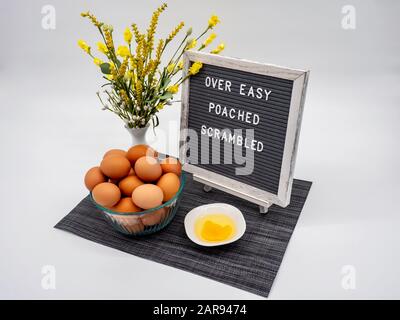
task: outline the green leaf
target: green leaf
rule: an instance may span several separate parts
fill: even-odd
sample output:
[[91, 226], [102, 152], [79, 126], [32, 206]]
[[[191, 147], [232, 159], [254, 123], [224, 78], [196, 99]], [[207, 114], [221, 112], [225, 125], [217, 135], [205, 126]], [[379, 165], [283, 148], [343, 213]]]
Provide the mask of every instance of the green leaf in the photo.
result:
[[160, 89], [162, 90], [166, 88], [169, 84], [171, 82], [171, 78], [167, 78], [165, 82], [163, 83], [161, 88]]
[[103, 74], [111, 74], [111, 68], [109, 63], [103, 63], [99, 65], [101, 66], [100, 67]]
[[[157, 115], [154, 115], [153, 119], [152, 117], [153, 123], [153, 128], [156, 128], [159, 124], [159, 117], [158, 119]], [[155, 118], [155, 122], [154, 120]], [[155, 134], [155, 131], [154, 132]]]
[[173, 94], [169, 92], [167, 92], [159, 98], [161, 99], [159, 100], [167, 100], [173, 97]]

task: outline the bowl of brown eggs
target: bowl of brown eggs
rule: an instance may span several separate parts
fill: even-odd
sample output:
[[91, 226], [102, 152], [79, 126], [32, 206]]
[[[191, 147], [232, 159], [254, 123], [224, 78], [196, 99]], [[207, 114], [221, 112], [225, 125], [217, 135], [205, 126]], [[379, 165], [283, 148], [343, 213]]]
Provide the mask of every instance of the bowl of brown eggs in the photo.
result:
[[87, 171], [83, 182], [90, 192], [90, 198], [106, 219], [116, 230], [126, 235], [139, 236], [155, 233], [168, 225], [174, 217], [178, 208], [185, 182], [185, 178], [181, 164], [175, 157], [164, 157], [148, 145], [135, 145], [127, 151], [119, 149], [112, 149], [105, 153], [99, 166], [93, 167]]

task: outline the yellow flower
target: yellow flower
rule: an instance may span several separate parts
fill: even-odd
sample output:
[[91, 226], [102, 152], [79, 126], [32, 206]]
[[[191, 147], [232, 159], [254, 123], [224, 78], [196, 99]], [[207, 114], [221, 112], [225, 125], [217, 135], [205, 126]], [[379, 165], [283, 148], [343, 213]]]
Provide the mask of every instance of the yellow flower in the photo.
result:
[[99, 51], [105, 54], [109, 53], [108, 52], [108, 49], [106, 45], [104, 43], [100, 42], [98, 42], [97, 45]]
[[183, 21], [179, 23], [177, 27], [175, 27], [175, 29], [171, 32], [166, 40], [166, 42], [169, 42], [173, 40], [173, 39], [183, 27], [184, 26], [184, 22]]
[[175, 68], [175, 64], [173, 63], [172, 63], [168, 65], [167, 68], [168, 73], [172, 73], [173, 72]]
[[143, 99], [142, 95], [143, 91], [143, 85], [141, 80], [137, 79], [137, 81], [135, 83], [135, 97], [138, 105], [140, 105], [141, 104]]
[[178, 87], [179, 89], [178, 85], [171, 85], [173, 86], [169, 86], [167, 89], [167, 91], [173, 94], [176, 94], [178, 91]]
[[134, 78], [134, 76], [133, 71], [129, 71], [131, 70], [127, 71], [125, 75], [124, 76], [124, 81], [128, 82], [129, 81]]
[[147, 47], [151, 52], [153, 49], [154, 41], [154, 37], [158, 23], [159, 17], [162, 12], [166, 9], [167, 5], [168, 4], [164, 3], [154, 11], [151, 20], [150, 24], [147, 30], [147, 39], [146, 44], [147, 42]]
[[93, 61], [97, 66], [99, 66], [104, 62], [102, 60], [98, 58], [94, 58]]
[[132, 34], [128, 26], [125, 30], [123, 36], [124, 34], [124, 39], [129, 45], [131, 42], [132, 38]]
[[162, 39], [160, 39], [156, 49], [156, 55], [154, 63], [151, 71], [150, 72], [150, 77], [154, 77], [154, 74], [156, 73], [159, 63], [160, 65], [161, 60], [161, 56], [163, 52], [164, 44], [164, 40]]
[[215, 33], [211, 33], [209, 37], [204, 41], [202, 47], [204, 48], [208, 46], [216, 37], [216, 34]]
[[96, 27], [100, 27], [104, 24], [103, 23], [98, 21], [96, 17], [88, 11], [86, 12], [82, 12], [81, 15], [83, 17], [88, 17], [91, 21]]
[[79, 47], [87, 53], [90, 54], [90, 46], [86, 45], [88, 44], [83, 40], [79, 40], [78, 43]]
[[114, 48], [114, 43], [112, 35], [112, 26], [108, 25], [104, 25], [103, 28], [105, 40], [107, 47], [113, 50]]
[[202, 67], [204, 65], [200, 62], [194, 62], [190, 68], [189, 69], [189, 73], [190, 75], [194, 75], [198, 73]]
[[125, 57], [129, 56], [130, 54], [129, 48], [125, 46], [119, 46], [116, 53], [117, 53], [118, 56]]
[[150, 59], [147, 63], [147, 64], [143, 70], [142, 75], [144, 77], [148, 75], [153, 71], [155, 62], [153, 59]]
[[130, 101], [128, 96], [125, 90], [120, 90], [119, 93], [122, 101], [123, 100], [128, 106], [130, 103]]
[[120, 78], [124, 77], [128, 67], [128, 61], [129, 63], [128, 57], [125, 57], [123, 62], [120, 66], [118, 73], [118, 78]]
[[166, 103], [160, 103], [156, 106], [157, 110], [162, 110], [164, 108], [165, 104]]
[[224, 51], [225, 45], [224, 43], [220, 43], [215, 49], [211, 50], [211, 53], [214, 54], [219, 54], [223, 49]]
[[191, 49], [195, 47], [197, 43], [196, 39], [190, 39], [192, 40], [188, 40], [186, 47], [186, 51], [187, 50]]
[[140, 40], [140, 32], [137, 25], [135, 24], [130, 25], [132, 26], [132, 29], [134, 33], [136, 42], [138, 43]]
[[178, 64], [178, 69], [182, 69], [183, 67], [183, 60], [180, 60]]
[[220, 21], [218, 16], [214, 15], [212, 15], [208, 21], [208, 24], [209, 28], [212, 28], [216, 26]]
[[109, 74], [105, 75], [105, 77], [110, 81], [114, 79], [113, 75]]

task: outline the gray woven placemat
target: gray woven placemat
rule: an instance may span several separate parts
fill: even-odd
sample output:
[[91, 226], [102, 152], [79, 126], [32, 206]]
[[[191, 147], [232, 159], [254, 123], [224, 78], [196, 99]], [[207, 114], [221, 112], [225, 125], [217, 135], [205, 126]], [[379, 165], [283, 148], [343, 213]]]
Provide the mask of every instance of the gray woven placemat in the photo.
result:
[[[131, 238], [118, 233], [106, 221], [88, 197], [84, 198], [74, 209], [57, 224], [55, 228], [66, 230], [86, 239], [147, 259], [190, 272], [263, 296], [267, 297], [279, 268], [288, 244], [312, 184], [306, 181], [294, 180], [290, 205], [284, 209], [276, 206], [271, 207], [266, 215], [260, 214], [256, 205], [217, 190], [208, 193], [204, 192], [201, 184], [194, 181], [187, 174], [187, 181], [178, 212], [171, 224], [159, 233], [141, 238]], [[183, 221], [186, 213], [197, 206], [214, 202], [222, 202], [229, 203], [239, 208], [245, 216], [247, 227], [246, 231], [242, 238], [236, 242], [225, 246], [209, 248], [201, 247], [193, 243], [187, 238], [184, 228]]]

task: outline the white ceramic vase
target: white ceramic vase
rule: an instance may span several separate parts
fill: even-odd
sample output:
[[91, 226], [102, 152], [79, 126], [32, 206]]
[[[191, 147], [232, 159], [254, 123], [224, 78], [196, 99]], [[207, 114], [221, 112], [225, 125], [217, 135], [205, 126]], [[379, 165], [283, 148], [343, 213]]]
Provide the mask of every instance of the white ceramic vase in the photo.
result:
[[130, 134], [132, 138], [132, 146], [139, 144], [147, 144], [146, 135], [147, 132], [150, 126], [150, 123], [148, 123], [145, 127], [141, 128], [130, 128], [126, 126], [125, 127]]

